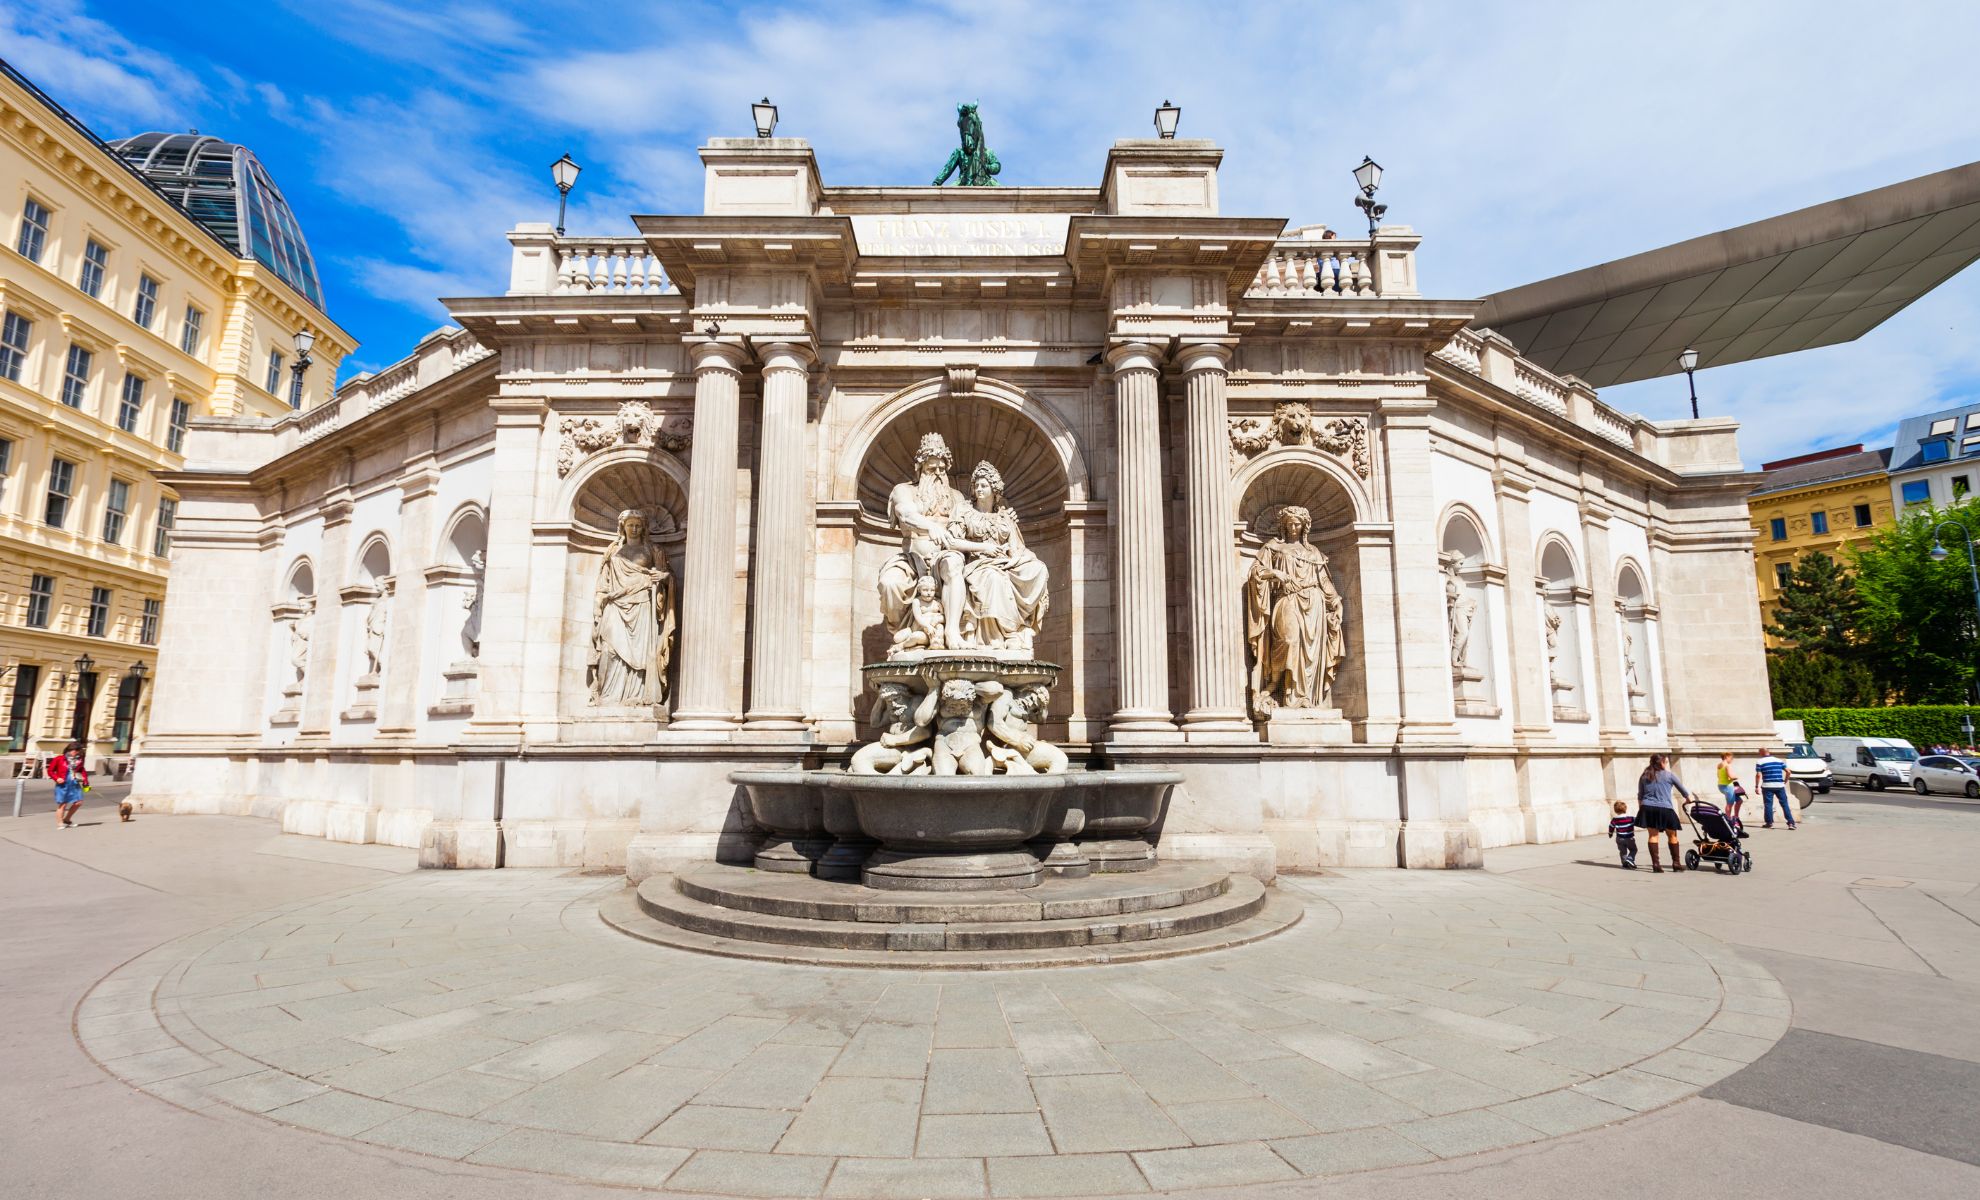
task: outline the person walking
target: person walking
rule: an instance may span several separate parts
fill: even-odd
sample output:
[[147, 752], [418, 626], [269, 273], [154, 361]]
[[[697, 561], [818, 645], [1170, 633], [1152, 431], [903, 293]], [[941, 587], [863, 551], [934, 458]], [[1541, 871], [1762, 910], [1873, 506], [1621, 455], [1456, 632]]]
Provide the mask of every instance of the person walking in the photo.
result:
[[1666, 756], [1654, 753], [1639, 778], [1636, 825], [1646, 832], [1646, 840], [1654, 874], [1664, 871], [1659, 861], [1658, 834], [1662, 831], [1666, 838], [1673, 872], [1682, 872], [1678, 835], [1683, 827], [1672, 796], [1674, 790], [1688, 801], [1695, 798], [1668, 768]]
[[1717, 770], [1717, 785], [1725, 804], [1724, 811], [1734, 819], [1738, 817], [1740, 802], [1744, 798], [1734, 771], [1733, 752], [1723, 752], [1720, 758]]
[[60, 755], [51, 760], [48, 767], [48, 774], [54, 782], [59, 828], [74, 828], [73, 816], [81, 806], [83, 794], [89, 788], [89, 774], [83, 762], [83, 751], [79, 742], [71, 742]]
[[1792, 800], [1788, 786], [1788, 769], [1786, 763], [1773, 755], [1771, 749], [1764, 749], [1756, 762], [1756, 788], [1761, 792], [1763, 803], [1763, 829], [1771, 829], [1774, 824], [1773, 806], [1778, 799], [1789, 830], [1797, 829]]

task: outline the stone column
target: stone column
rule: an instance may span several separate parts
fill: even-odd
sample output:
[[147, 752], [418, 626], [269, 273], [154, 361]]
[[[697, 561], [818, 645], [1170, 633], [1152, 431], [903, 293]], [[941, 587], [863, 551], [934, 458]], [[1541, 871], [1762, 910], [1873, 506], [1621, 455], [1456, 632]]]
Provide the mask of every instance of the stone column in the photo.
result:
[[[756, 495], [755, 555], [751, 578], [751, 631], [749, 669], [749, 706], [744, 727], [752, 729], [806, 730], [802, 692], [805, 553], [807, 538], [805, 441], [811, 349], [800, 343], [775, 342], [757, 348], [764, 368]], [[703, 436], [697, 415], [697, 438]]]
[[353, 507], [349, 487], [350, 465], [345, 463], [343, 481], [325, 504], [321, 547], [314, 570], [315, 602], [297, 739], [328, 739], [336, 707], [336, 681], [339, 669], [342, 608], [339, 598], [348, 570], [348, 545]]
[[1510, 694], [1515, 737], [1524, 740], [1551, 737], [1551, 693], [1546, 680], [1546, 652], [1540, 633], [1539, 597], [1534, 584], [1536, 576], [1528, 497], [1534, 482], [1525, 474], [1501, 468], [1493, 475], [1507, 582], [1505, 590]]
[[387, 648], [378, 727], [379, 737], [411, 738], [416, 732], [424, 679], [435, 673], [439, 664], [422, 662], [428, 596], [416, 582], [427, 567], [435, 534], [433, 509], [442, 476], [434, 456], [438, 431], [437, 417], [413, 436], [406, 469], [399, 481], [401, 493], [399, 534], [392, 565], [395, 582], [387, 631]]
[[1621, 663], [1621, 630], [1615, 601], [1614, 570], [1609, 541], [1610, 510], [1596, 499], [1584, 498], [1579, 508], [1585, 545], [1590, 601], [1588, 606], [1590, 635], [1594, 657], [1594, 703], [1587, 705], [1602, 735], [1620, 739], [1629, 737], [1630, 729], [1629, 701]]
[[1186, 427], [1189, 612], [1191, 665], [1188, 709], [1182, 721], [1185, 735], [1195, 740], [1257, 739], [1245, 710], [1245, 669], [1237, 556], [1233, 547], [1228, 408], [1226, 388], [1231, 352], [1224, 344], [1185, 345], [1177, 359], [1186, 384]]
[[1443, 600], [1429, 435], [1430, 414], [1436, 402], [1418, 398], [1391, 398], [1380, 401], [1393, 537], [1399, 694], [1402, 720], [1400, 740], [1454, 740], [1458, 737], [1450, 685], [1448, 621]]
[[681, 602], [679, 691], [670, 726], [680, 730], [724, 731], [736, 728], [731, 682], [735, 612], [736, 492], [741, 367], [747, 358], [739, 345], [703, 341], [691, 347], [695, 380], [694, 433], [691, 452], [683, 596]]
[[1115, 390], [1117, 469], [1111, 511], [1115, 547], [1113, 589], [1116, 618], [1116, 661], [1118, 706], [1111, 723], [1111, 737], [1137, 739], [1172, 737], [1176, 734], [1169, 703], [1163, 515], [1159, 427], [1159, 353], [1153, 346], [1126, 342], [1107, 352]]

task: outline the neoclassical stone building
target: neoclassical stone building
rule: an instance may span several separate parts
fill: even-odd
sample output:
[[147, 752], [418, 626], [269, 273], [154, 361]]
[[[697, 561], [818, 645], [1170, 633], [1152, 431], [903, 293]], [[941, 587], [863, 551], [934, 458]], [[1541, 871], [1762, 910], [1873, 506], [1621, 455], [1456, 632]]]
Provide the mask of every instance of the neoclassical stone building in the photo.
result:
[[[1034, 657], [1062, 665], [1041, 732], [1083, 767], [1182, 771], [1158, 834], [1163, 857], [1221, 859], [1260, 874], [1327, 865], [1475, 866], [1484, 847], [1598, 832], [1651, 751], [1672, 751], [1696, 781], [1717, 752], [1761, 747], [1770, 727], [1743, 478], [1730, 420], [1653, 422], [1611, 411], [1580, 381], [1551, 374], [1472, 321], [1478, 304], [1419, 295], [1414, 232], [1389, 225], [1367, 240], [1218, 212], [1218, 148], [1190, 140], [1116, 142], [1097, 188], [826, 188], [799, 139], [710, 142], [702, 216], [636, 216], [637, 237], [583, 238], [518, 227], [508, 294], [447, 301], [458, 324], [318, 407], [277, 420], [196, 423], [186, 468], [166, 477], [183, 504], [140, 802], [155, 810], [278, 814], [290, 831], [418, 846], [429, 866], [623, 865], [634, 878], [747, 844], [730, 770], [747, 766], [835, 766], [875, 734], [861, 665], [888, 657], [890, 631], [873, 580], [902, 544], [889, 498], [939, 432], [963, 492], [978, 461], [991, 462], [1049, 581]], [[625, 641], [625, 614], [661, 641]]]

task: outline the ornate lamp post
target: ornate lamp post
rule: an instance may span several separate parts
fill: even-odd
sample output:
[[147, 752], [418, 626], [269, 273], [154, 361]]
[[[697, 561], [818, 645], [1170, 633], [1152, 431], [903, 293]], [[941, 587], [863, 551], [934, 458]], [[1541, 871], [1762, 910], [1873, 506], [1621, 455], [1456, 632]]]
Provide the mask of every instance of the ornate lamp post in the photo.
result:
[[1165, 99], [1160, 107], [1155, 110], [1154, 123], [1159, 139], [1170, 140], [1175, 138], [1181, 109]]
[[315, 338], [314, 332], [304, 326], [297, 331], [294, 337], [295, 361], [292, 367], [292, 378], [291, 401], [292, 408], [301, 409], [303, 402], [303, 381], [305, 373], [314, 361], [311, 355]]
[[751, 106], [757, 138], [767, 139], [772, 137], [778, 120], [778, 109], [765, 97]]
[[88, 708], [93, 705], [94, 694], [84, 695], [86, 677], [95, 665], [93, 659], [86, 651], [72, 662], [76, 673], [76, 711], [72, 719], [71, 740], [82, 743], [86, 754], [88, 735]]
[[574, 186], [582, 167], [566, 153], [551, 164], [553, 181], [559, 193], [559, 211], [555, 232], [560, 239], [565, 233], [565, 221], [568, 195]]
[[1690, 390], [1690, 397], [1693, 420], [1699, 419], [1698, 400], [1695, 387], [1695, 371], [1698, 365], [1699, 355], [1695, 349], [1688, 347], [1678, 355], [1678, 365], [1686, 373]]
[[[1944, 562], [1950, 554], [1943, 546], [1940, 539], [1941, 532], [1948, 527], [1959, 530], [1964, 540], [1969, 562], [1969, 576], [1973, 592], [1977, 619], [1980, 619], [1980, 566], [1976, 566], [1974, 545], [1972, 535], [1965, 525], [1958, 521], [1946, 520], [1934, 528], [1934, 542], [1929, 553], [1933, 561]], [[1966, 727], [1970, 729], [1970, 717], [1965, 719]]]
[[1383, 174], [1383, 168], [1370, 157], [1365, 155], [1364, 161], [1352, 171], [1361, 193], [1353, 203], [1364, 212], [1367, 219], [1370, 239], [1374, 238], [1380, 219], [1386, 214], [1387, 206], [1376, 202], [1374, 198]]

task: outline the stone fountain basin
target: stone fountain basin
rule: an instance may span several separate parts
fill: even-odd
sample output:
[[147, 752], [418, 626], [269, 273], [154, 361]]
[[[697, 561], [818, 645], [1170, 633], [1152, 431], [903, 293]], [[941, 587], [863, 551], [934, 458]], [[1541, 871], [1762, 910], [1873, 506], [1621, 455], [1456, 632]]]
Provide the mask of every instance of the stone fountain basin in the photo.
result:
[[730, 781], [744, 787], [750, 819], [762, 830], [784, 839], [815, 838], [825, 833], [823, 801], [810, 776], [816, 772], [788, 771], [740, 771], [730, 774]]
[[1114, 839], [1135, 837], [1145, 832], [1160, 817], [1171, 787], [1183, 780], [1180, 773], [1168, 771], [1107, 771], [1090, 773], [1100, 780], [1100, 791], [1086, 798], [1084, 809], [1085, 820], [1082, 835], [1091, 838]]
[[855, 775], [836, 770], [751, 770], [732, 772], [729, 780], [746, 788], [752, 818], [768, 831], [792, 838], [824, 832], [824, 808], [849, 799], [860, 831], [892, 848], [960, 851], [1012, 847], [1045, 834], [1049, 817], [1069, 809], [1085, 813], [1085, 832], [1125, 837], [1144, 830], [1158, 818], [1170, 787], [1182, 781], [1180, 773], [1161, 771], [1077, 771], [1060, 775], [948, 776]]

